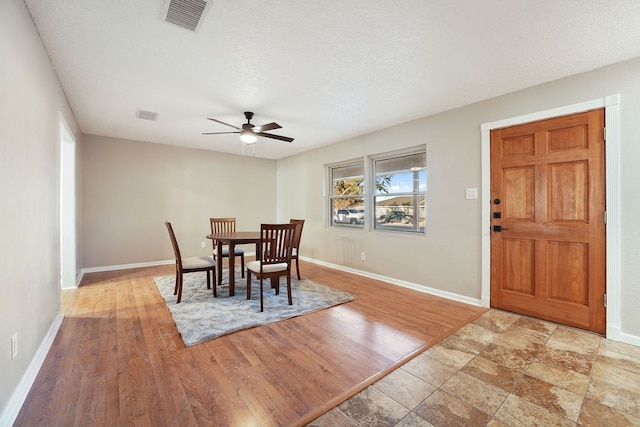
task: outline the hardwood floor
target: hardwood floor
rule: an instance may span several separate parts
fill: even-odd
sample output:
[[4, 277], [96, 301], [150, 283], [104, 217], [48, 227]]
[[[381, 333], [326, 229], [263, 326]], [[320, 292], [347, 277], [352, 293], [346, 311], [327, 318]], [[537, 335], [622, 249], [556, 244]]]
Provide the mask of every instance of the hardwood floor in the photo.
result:
[[304, 425], [370, 385], [483, 313], [484, 309], [432, 296], [309, 263], [301, 262], [302, 277], [357, 295], [357, 300], [307, 315], [239, 332], [187, 348], [183, 344], [170, 314], [153, 281], [153, 277], [174, 274], [174, 266], [165, 266], [87, 274], [78, 290], [63, 291], [63, 323], [50, 351], [14, 425], [115, 426], [119, 425], [176, 426], [216, 425], [235, 426], [283, 426]]

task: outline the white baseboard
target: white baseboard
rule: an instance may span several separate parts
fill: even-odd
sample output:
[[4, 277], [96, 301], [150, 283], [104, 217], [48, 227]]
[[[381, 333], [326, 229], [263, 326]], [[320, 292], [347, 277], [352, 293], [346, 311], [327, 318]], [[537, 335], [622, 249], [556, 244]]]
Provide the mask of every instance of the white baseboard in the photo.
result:
[[[389, 277], [371, 273], [322, 261], [306, 257], [301, 256], [300, 259], [312, 263], [328, 267], [334, 269], [382, 281], [421, 292], [477, 306], [481, 306], [481, 299], [472, 298], [408, 282]], [[88, 273], [109, 271], [129, 269], [173, 264], [175, 260], [168, 260], [140, 263], [116, 265], [97, 267], [83, 268], [82, 274]], [[248, 256], [252, 256], [256, 253], [244, 253]]]
[[76, 289], [80, 284], [82, 280], [84, 275], [84, 271], [82, 269], [76, 277], [75, 284], [76, 285], [72, 286], [63, 287], [60, 289], [64, 290], [67, 290]]
[[[150, 267], [155, 266], [166, 265], [170, 265], [175, 263], [174, 259], [169, 260], [165, 260], [140, 263], [127, 264], [106, 266], [96, 267], [91, 267], [82, 269], [81, 277], [86, 273], [100, 272], [120, 270], [138, 268]], [[245, 256], [255, 256], [255, 252], [245, 252]], [[78, 280], [78, 285], [80, 282]]]
[[626, 333], [622, 332], [620, 324], [607, 324], [606, 331], [606, 338], [611, 340], [625, 343], [640, 347], [640, 337]]
[[156, 261], [151, 262], [128, 264], [115, 265], [107, 266], [95, 267], [83, 268], [81, 274], [83, 275], [87, 273], [100, 272], [120, 270], [138, 268], [149, 267], [154, 266], [175, 264], [175, 259], [170, 260]]
[[63, 320], [62, 313], [58, 313], [51, 325], [18, 385], [0, 416], [0, 426], [12, 426], [15, 421], [34, 382], [51, 347]]
[[482, 306], [480, 299], [473, 298], [416, 284], [411, 282], [404, 281], [389, 277], [334, 264], [301, 256], [300, 257], [302, 260], [334, 269], [381, 281], [420, 292], [476, 306]]
[[620, 339], [619, 341], [640, 347], [640, 337], [633, 335], [632, 335], [625, 333], [621, 333], [620, 335]]

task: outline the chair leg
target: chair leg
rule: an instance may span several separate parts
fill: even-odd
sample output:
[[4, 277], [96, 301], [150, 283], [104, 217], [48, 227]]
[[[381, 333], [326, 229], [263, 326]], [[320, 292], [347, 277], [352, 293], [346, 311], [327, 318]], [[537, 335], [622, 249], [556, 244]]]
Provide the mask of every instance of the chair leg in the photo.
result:
[[181, 302], [181, 298], [183, 282], [183, 276], [181, 273], [178, 277], [177, 290], [177, 302], [175, 303], [179, 303]]
[[296, 269], [298, 280], [301, 280], [301, 278], [299, 266], [298, 258], [295, 259], [296, 263]]
[[260, 280], [260, 312], [263, 312], [263, 279], [261, 275]]
[[213, 277], [213, 296], [216, 297], [217, 297], [217, 290], [215, 272], [215, 268], [211, 269], [213, 270], [207, 270], [207, 280], [209, 283], [210, 272]]
[[242, 253], [241, 256], [241, 277], [244, 278], [245, 276], [245, 268], [244, 253]]
[[178, 290], [179, 276], [178, 270], [176, 269], [175, 285], [174, 288], [174, 295], [177, 295]]
[[250, 300], [251, 298], [251, 273], [248, 269], [247, 272], [247, 279], [246, 283], [247, 293], [247, 300]]
[[207, 279], [207, 289], [211, 289], [210, 272], [209, 270], [206, 271]]
[[287, 276], [287, 285], [288, 303], [290, 305], [292, 305], [291, 285], [291, 278], [290, 271], [289, 274]]
[[275, 294], [278, 295], [279, 295], [279, 277], [273, 277], [269, 280], [271, 280], [271, 288], [274, 289], [275, 289]]
[[222, 263], [222, 259], [221, 257], [219, 262], [217, 256], [214, 256], [214, 260], [216, 263], [217, 268], [218, 266], [217, 277], [217, 283], [221, 285], [222, 285], [222, 269], [223, 271]]

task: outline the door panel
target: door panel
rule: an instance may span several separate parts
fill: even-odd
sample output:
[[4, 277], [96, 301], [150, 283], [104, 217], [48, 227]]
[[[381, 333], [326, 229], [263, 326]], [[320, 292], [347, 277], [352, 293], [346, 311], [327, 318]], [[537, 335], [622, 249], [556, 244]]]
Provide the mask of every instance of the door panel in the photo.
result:
[[588, 245], [581, 243], [553, 242], [549, 242], [549, 278], [551, 283], [561, 283], [565, 286], [553, 286], [549, 288], [549, 298], [587, 306], [589, 301], [588, 298], [589, 293], [588, 278]]
[[549, 166], [550, 177], [548, 182], [550, 183], [548, 200], [550, 212], [550, 221], [554, 223], [559, 223], [578, 222], [587, 223], [589, 218], [589, 193], [588, 180], [589, 178], [588, 161], [582, 161], [570, 162], [553, 164]]
[[534, 264], [535, 258], [534, 254], [535, 248], [535, 241], [523, 239], [504, 239], [504, 259], [505, 267], [504, 271], [505, 277], [504, 284], [504, 289], [513, 292], [530, 295], [535, 295], [534, 278], [535, 280]]
[[604, 110], [596, 110], [491, 131], [491, 174], [492, 226], [500, 225], [502, 231], [493, 231], [491, 237], [491, 305], [496, 307], [603, 333], [605, 329], [605, 225], [603, 220], [605, 208], [604, 137]]
[[535, 173], [535, 168], [532, 166], [509, 168], [504, 168], [504, 205], [502, 209], [505, 217], [514, 220], [519, 220], [534, 221]]

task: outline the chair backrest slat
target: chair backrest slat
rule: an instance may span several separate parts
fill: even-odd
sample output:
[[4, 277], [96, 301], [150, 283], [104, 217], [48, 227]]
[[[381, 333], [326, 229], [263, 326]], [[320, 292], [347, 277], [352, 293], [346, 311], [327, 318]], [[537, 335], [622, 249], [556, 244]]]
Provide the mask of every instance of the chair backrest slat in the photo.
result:
[[226, 218], [210, 218], [211, 232], [214, 233], [228, 233], [236, 231], [236, 217], [228, 217]]
[[291, 258], [292, 245], [296, 224], [261, 224], [261, 237], [263, 252], [262, 264], [290, 263]]
[[[227, 217], [225, 218], [210, 218], [210, 225], [212, 234], [221, 233], [230, 233], [236, 231], [236, 217]], [[217, 241], [213, 240], [213, 246], [215, 250]]]

